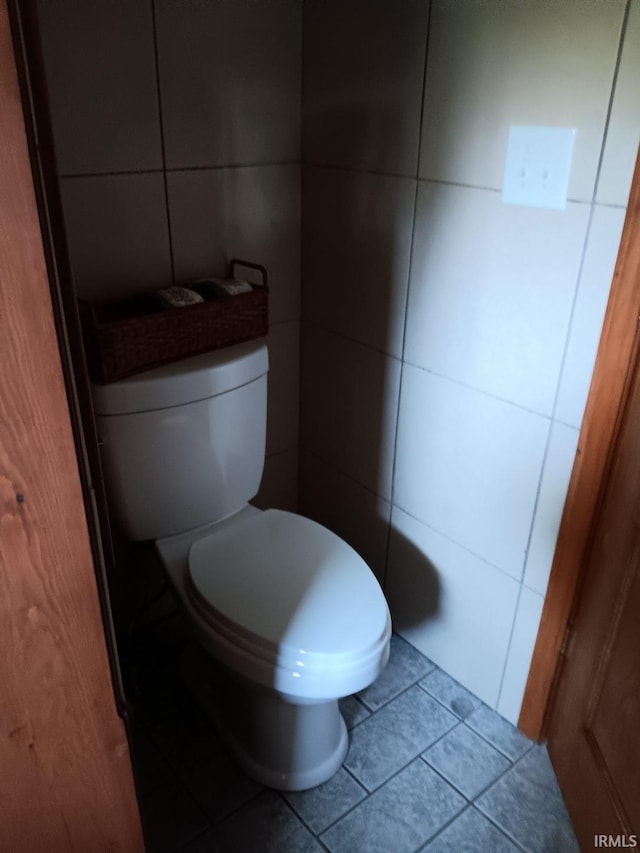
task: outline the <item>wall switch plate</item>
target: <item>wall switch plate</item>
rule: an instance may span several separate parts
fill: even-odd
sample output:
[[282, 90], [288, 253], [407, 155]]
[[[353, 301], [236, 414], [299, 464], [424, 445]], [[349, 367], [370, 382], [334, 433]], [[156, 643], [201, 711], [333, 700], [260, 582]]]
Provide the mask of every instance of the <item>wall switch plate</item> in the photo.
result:
[[512, 126], [510, 130], [503, 186], [503, 199], [505, 203], [555, 209], [565, 209], [571, 169], [576, 130], [572, 128], [529, 126]]

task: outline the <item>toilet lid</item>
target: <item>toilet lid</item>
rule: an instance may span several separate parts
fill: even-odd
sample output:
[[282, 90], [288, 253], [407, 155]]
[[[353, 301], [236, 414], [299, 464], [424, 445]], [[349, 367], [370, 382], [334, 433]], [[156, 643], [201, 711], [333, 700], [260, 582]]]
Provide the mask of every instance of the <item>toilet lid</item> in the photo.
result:
[[282, 666], [316, 666], [329, 656], [333, 665], [350, 664], [368, 652], [387, 630], [389, 616], [387, 604], [377, 580], [361, 557], [341, 539], [317, 523], [297, 515], [277, 510], [267, 510], [194, 542], [189, 551], [190, 591], [212, 622], [220, 624], [240, 641], [245, 640], [262, 656]]

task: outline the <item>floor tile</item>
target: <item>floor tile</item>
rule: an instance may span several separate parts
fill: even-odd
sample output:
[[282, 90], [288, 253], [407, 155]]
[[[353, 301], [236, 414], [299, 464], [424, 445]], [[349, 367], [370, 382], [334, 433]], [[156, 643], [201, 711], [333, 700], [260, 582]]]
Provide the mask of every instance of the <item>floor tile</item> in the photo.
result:
[[210, 825], [205, 815], [178, 781], [174, 781], [139, 799], [140, 811], [148, 853], [171, 853], [203, 833]]
[[215, 756], [220, 750], [220, 740], [212, 724], [196, 706], [185, 706], [181, 712], [172, 715], [149, 729], [149, 734], [171, 766], [176, 770], [180, 771], [203, 760], [207, 756]]
[[465, 800], [422, 761], [418, 760], [411, 764], [322, 835], [321, 840], [334, 853], [409, 853], [435, 833], [464, 806]]
[[226, 820], [219, 824], [212, 836], [217, 844], [220, 853], [286, 853], [321, 853], [322, 849], [312, 835], [279, 796], [270, 790], [259, 796]]
[[432, 841], [422, 848], [421, 853], [479, 853], [479, 851], [491, 851], [491, 853], [518, 853], [519, 849], [496, 827], [474, 808], [470, 807]]
[[221, 749], [211, 760], [190, 767], [181, 774], [181, 778], [193, 797], [214, 823], [221, 820], [256, 795], [263, 787], [242, 772], [225, 750]]
[[577, 853], [579, 848], [545, 747], [535, 747], [476, 801], [477, 807], [527, 849], [533, 851], [553, 851], [557, 853]]
[[436, 669], [425, 678], [419, 682], [420, 686], [463, 720], [482, 704], [480, 700], [446, 673], [439, 669]]
[[481, 735], [505, 755], [513, 761], [520, 757], [532, 746], [532, 742], [524, 735], [495, 711], [483, 705], [471, 714], [466, 721], [466, 725]]
[[134, 726], [132, 737], [132, 758], [137, 791], [144, 796], [166, 783], [173, 777], [173, 771], [159, 750], [139, 724]]
[[348, 730], [351, 730], [352, 728], [370, 715], [370, 711], [354, 696], [349, 696], [339, 700], [339, 705], [340, 711], [344, 719]]
[[425, 749], [457, 723], [458, 719], [416, 685], [394, 700], [354, 729], [351, 738], [351, 745], [344, 765], [370, 790], [375, 789]]
[[212, 829], [199, 836], [185, 847], [181, 848], [180, 853], [219, 853], [220, 849], [215, 838], [215, 829]]
[[284, 796], [289, 804], [306, 823], [314, 833], [319, 834], [337, 820], [360, 801], [367, 796], [367, 792], [341, 767], [332, 778], [323, 784], [307, 791], [285, 793]]
[[428, 659], [398, 635], [394, 634], [391, 639], [390, 656], [389, 662], [377, 680], [369, 687], [357, 695], [371, 711], [375, 711], [432, 670], [435, 665]]
[[510, 762], [482, 738], [463, 725], [459, 725], [422, 754], [424, 759], [468, 798], [472, 799], [487, 787], [510, 766]]

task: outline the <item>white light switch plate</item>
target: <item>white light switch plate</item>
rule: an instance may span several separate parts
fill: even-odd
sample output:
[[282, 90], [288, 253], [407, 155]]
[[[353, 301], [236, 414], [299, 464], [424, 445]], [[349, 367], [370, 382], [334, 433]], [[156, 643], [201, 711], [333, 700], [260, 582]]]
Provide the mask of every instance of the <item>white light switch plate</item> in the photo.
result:
[[527, 126], [512, 126], [510, 130], [503, 187], [503, 199], [505, 203], [556, 209], [565, 209], [572, 163], [573, 151], [576, 132], [574, 128]]

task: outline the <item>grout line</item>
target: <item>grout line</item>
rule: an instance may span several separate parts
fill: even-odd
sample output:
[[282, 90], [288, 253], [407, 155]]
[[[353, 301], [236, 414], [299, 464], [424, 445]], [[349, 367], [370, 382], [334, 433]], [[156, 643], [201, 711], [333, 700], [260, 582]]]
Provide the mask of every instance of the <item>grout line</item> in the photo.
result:
[[552, 416], [530, 408], [498, 395], [463, 381], [431, 369], [427, 368], [409, 360], [403, 358], [403, 363], [444, 380], [460, 386], [523, 411], [533, 415], [550, 421]]
[[484, 818], [509, 841], [516, 846], [516, 848], [524, 853], [535, 853], [530, 848], [526, 847], [513, 836], [504, 828], [498, 824], [497, 820], [482, 810], [474, 801], [471, 807], [476, 809], [477, 812]]
[[327, 459], [315, 451], [301, 444], [300, 446], [302, 450], [312, 456], [317, 460], [321, 462], [335, 472], [348, 479], [377, 499], [382, 500], [391, 505], [389, 497], [380, 494], [370, 487], [362, 483], [351, 475], [346, 473], [334, 462]]
[[391, 519], [393, 509], [399, 510], [417, 522], [473, 556], [487, 566], [499, 572], [517, 584], [522, 584], [522, 580], [500, 567], [491, 562], [451, 536], [430, 524], [409, 511], [400, 503], [393, 503], [390, 498], [380, 494], [349, 474], [345, 472], [335, 463], [327, 459], [316, 451], [301, 443], [300, 451], [308, 454], [325, 465], [333, 471], [346, 478], [376, 498], [389, 504], [390, 510], [389, 528], [392, 528]]
[[269, 326], [269, 331], [282, 326], [286, 324], [291, 324], [296, 323], [300, 324], [301, 320], [299, 316], [289, 318], [285, 318], [280, 320], [270, 321]]
[[369, 343], [332, 328], [311, 318], [305, 318], [304, 323], [313, 328], [328, 334], [361, 346], [369, 350], [384, 356], [397, 362], [402, 366], [402, 356], [396, 355]]
[[548, 420], [552, 420], [552, 415], [530, 408], [514, 401], [448, 375], [423, 366], [406, 358], [404, 354], [404, 340], [403, 344], [403, 353], [399, 356], [377, 347], [345, 333], [332, 328], [312, 319], [304, 319], [304, 323], [327, 334], [363, 347], [399, 363], [401, 367], [408, 365], [436, 377], [480, 394], [538, 417]]
[[304, 167], [343, 172], [352, 174], [394, 178], [412, 181], [416, 179], [415, 175], [411, 174], [364, 168], [360, 168], [343, 164], [329, 162], [309, 160], [303, 160], [302, 164]]
[[[385, 177], [406, 180], [417, 180], [419, 184], [429, 184], [447, 186], [492, 193], [501, 195], [503, 189], [481, 184], [474, 184], [441, 178], [414, 176], [409, 174], [349, 166], [337, 163], [318, 161], [302, 161], [302, 165], [311, 168], [327, 170], [380, 177]], [[567, 197], [567, 203], [578, 205], [588, 205], [592, 202], [585, 199]], [[627, 206], [601, 202], [601, 206], [624, 208]]]
[[282, 456], [296, 450], [298, 447], [297, 443], [289, 447], [275, 451], [270, 452], [265, 454], [265, 460], [274, 458]]
[[[427, 15], [422, 82], [420, 97], [419, 130], [417, 143], [414, 192], [411, 235], [409, 247], [409, 260], [406, 283], [401, 354], [401, 363], [395, 417], [391, 476], [390, 485], [390, 503], [393, 508], [397, 460], [399, 427], [404, 367], [404, 361], [406, 349], [407, 327], [410, 294], [411, 274], [412, 274], [417, 212], [420, 182], [420, 164], [422, 144], [429, 47], [431, 28], [432, 4], [430, 3]], [[389, 560], [391, 540], [391, 525], [392, 513], [390, 512], [389, 521], [387, 528], [382, 588], [386, 591], [387, 585]]]
[[299, 444], [298, 442], [296, 506], [298, 510], [303, 502], [303, 476], [302, 453], [303, 421], [303, 407], [302, 403], [304, 391], [303, 374], [303, 324], [305, 315], [304, 308], [304, 269], [305, 247], [304, 215], [305, 181], [306, 172], [303, 161], [305, 86], [305, 41], [304, 37], [305, 19], [305, 6], [303, 1], [301, 12], [300, 34], [301, 56], [300, 87], [300, 102], [299, 167], [299, 185], [300, 189], [299, 204], [299, 274], [298, 278], [299, 300], [299, 317], [300, 329], [298, 345], [298, 409], [297, 413]]
[[611, 117], [622, 57], [623, 50], [631, 5], [631, 0], [627, 0], [621, 26], [615, 65], [611, 83], [610, 93], [601, 147], [597, 166], [593, 192], [591, 202], [595, 203], [600, 181], [602, 167], [609, 131]]
[[496, 706], [499, 707], [503, 692], [512, 643], [515, 630], [518, 613], [522, 592], [524, 574], [526, 567], [529, 546], [532, 536], [544, 472], [550, 440], [551, 428], [550, 428], [543, 458], [536, 497], [533, 508], [529, 535], [523, 565], [522, 577], [518, 585], [518, 589], [508, 641], [506, 645], [506, 652], [502, 669], [497, 697]]
[[[536, 744], [535, 742], [531, 741], [523, 753], [516, 758], [511, 758], [506, 752], [491, 741], [482, 733], [475, 729], [464, 720], [463, 722], [466, 726], [468, 730], [479, 737], [510, 762], [510, 766], [513, 766], [521, 760]], [[484, 706], [499, 716], [499, 712], [498, 712], [488, 706]], [[511, 768], [506, 768], [503, 774], [497, 777], [495, 781], [507, 772]], [[512, 724], [505, 720], [511, 727]], [[516, 727], [512, 727], [517, 731], [519, 731]]]
[[163, 174], [164, 168], [142, 168], [140, 169], [121, 170], [111, 171], [76, 173], [67, 173], [58, 175], [60, 180], [75, 180], [87, 178], [113, 177], [158, 174]]
[[154, 50], [156, 85], [162, 160], [163, 167], [162, 172], [163, 176], [168, 243], [170, 259], [171, 273], [171, 280], [175, 284], [175, 266], [169, 197], [168, 181], [166, 163], [166, 153], [164, 123], [162, 108], [162, 103], [157, 28], [155, 0], [151, 0], [151, 10]]
[[420, 760], [420, 754], [417, 754], [408, 760], [402, 767], [395, 771], [375, 788], [370, 791], [358, 777], [350, 770], [350, 774], [359, 785], [365, 789], [367, 795], [361, 800], [356, 803], [342, 815], [322, 830], [322, 835], [332, 828], [344, 818], [364, 803], [405, 770], [414, 762]]
[[427, 528], [478, 559], [487, 566], [499, 572], [503, 575], [511, 579], [514, 583], [521, 584], [522, 581], [517, 578], [506, 570], [486, 559], [455, 539], [453, 537], [421, 519], [406, 509], [400, 503], [393, 503], [392, 507], [400, 511]]
[[[253, 168], [265, 168], [283, 166], [301, 166], [300, 161], [288, 159], [280, 161], [264, 161], [241, 163], [235, 163], [170, 167], [156, 168], [145, 168], [122, 170], [76, 173], [66, 173], [58, 175], [60, 179], [75, 180], [86, 178], [111, 177], [164, 173], [171, 174], [199, 171], [220, 171]], [[162, 146], [164, 146], [163, 137], [161, 137]]]
[[275, 793], [283, 803], [288, 811], [292, 813], [296, 820], [300, 821], [305, 828], [309, 831], [313, 838], [317, 838], [316, 834], [312, 829], [305, 818], [290, 804], [286, 798], [286, 792], [278, 789], [273, 789]]
[[300, 161], [289, 159], [282, 160], [249, 162], [222, 164], [215, 164], [191, 166], [178, 166], [168, 167], [166, 171], [172, 173], [202, 171], [217, 171], [232, 170], [252, 168], [266, 168], [284, 166], [300, 166]]
[[543, 482], [550, 450], [554, 422], [559, 400], [572, 330], [585, 264], [586, 256], [590, 241], [596, 202], [596, 198], [609, 128], [624, 41], [630, 8], [630, 0], [627, 0], [618, 45], [615, 68], [613, 74], [603, 134], [590, 206], [579, 265], [575, 283], [573, 297], [552, 409], [549, 429], [542, 462], [525, 551], [522, 575], [502, 673], [498, 695], [498, 706], [502, 697], [511, 648], [530, 550], [537, 513], [539, 507]]

